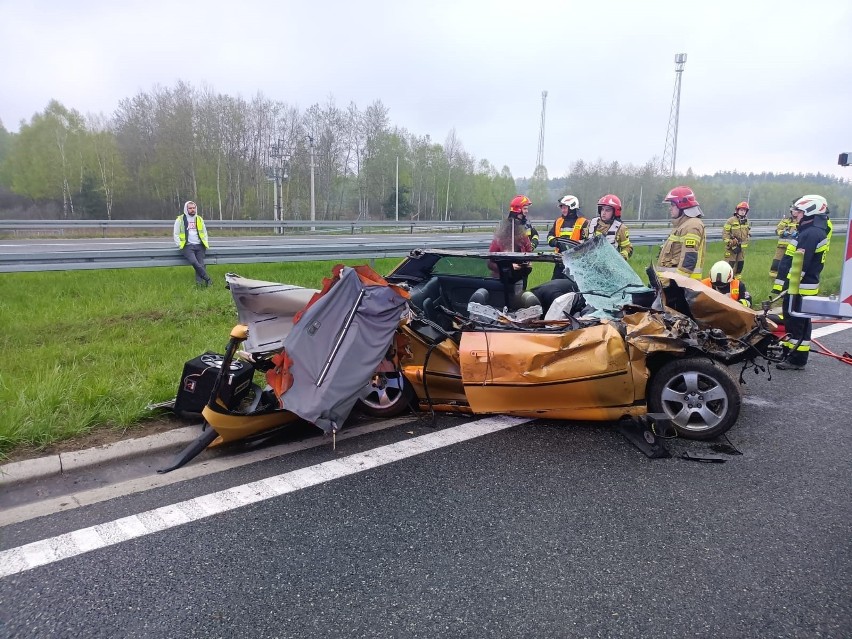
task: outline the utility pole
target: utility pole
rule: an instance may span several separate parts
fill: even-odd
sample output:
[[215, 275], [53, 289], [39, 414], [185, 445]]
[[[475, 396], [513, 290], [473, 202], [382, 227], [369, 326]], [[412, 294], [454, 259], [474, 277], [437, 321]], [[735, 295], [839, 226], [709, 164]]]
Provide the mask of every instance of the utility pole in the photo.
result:
[[[315, 167], [315, 149], [313, 136], [308, 135], [308, 139], [310, 144], [311, 161], [310, 162], [310, 193], [311, 215], [311, 220], [313, 223], [316, 219], [315, 200], [315, 175], [314, 171]], [[315, 231], [315, 227], [311, 227], [311, 231]]]
[[[272, 160], [266, 169], [267, 179], [273, 182], [274, 196], [273, 220], [277, 221], [283, 221], [283, 215], [282, 211], [283, 201], [283, 179], [287, 178], [284, 168], [284, 164], [288, 156], [285, 149], [285, 141], [279, 138], [276, 142], [270, 146], [269, 152], [269, 156]], [[276, 227], [276, 232], [283, 233], [283, 227]]]
[[662, 172], [669, 175], [670, 177], [674, 177], [676, 169], [677, 140], [678, 134], [679, 112], [682, 74], [687, 57], [687, 53], [677, 53], [674, 59], [676, 67], [676, 76], [665, 145], [661, 167]]
[[535, 171], [538, 171], [540, 166], [543, 166], [543, 156], [545, 133], [545, 124], [546, 102], [548, 93], [546, 90], [542, 92], [542, 105], [540, 121], [540, 129], [536, 162]]
[[396, 168], [395, 191], [395, 219], [398, 223], [399, 219], [399, 158], [397, 155], [396, 160]]
[[451, 162], [448, 167], [448, 177], [446, 197], [445, 205], [445, 209], [444, 220], [449, 220], [448, 212], [449, 192], [450, 188], [450, 184]]

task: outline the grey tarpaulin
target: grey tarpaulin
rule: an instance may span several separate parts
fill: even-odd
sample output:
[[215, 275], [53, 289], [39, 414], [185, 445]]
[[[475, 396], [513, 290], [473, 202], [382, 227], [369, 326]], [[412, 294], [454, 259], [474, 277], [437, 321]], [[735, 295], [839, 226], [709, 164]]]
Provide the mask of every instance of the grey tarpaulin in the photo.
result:
[[[375, 370], [390, 346], [401, 316], [406, 300], [390, 287], [378, 285], [364, 285], [354, 269], [344, 266], [337, 283], [305, 312], [284, 341], [284, 346], [293, 363], [290, 369], [294, 383], [282, 396], [284, 408], [315, 424], [328, 434], [339, 429], [357, 400], [365, 390]], [[344, 325], [362, 290], [364, 294], [320, 387], [317, 382], [330, 357]]]

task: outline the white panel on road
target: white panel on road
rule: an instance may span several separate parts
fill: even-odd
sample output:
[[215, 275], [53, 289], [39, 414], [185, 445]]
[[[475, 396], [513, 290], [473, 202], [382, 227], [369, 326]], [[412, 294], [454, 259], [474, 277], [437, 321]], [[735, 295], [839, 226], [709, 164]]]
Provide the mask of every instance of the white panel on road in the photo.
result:
[[835, 333], [852, 328], [852, 323], [834, 323], [829, 325], [813, 329], [812, 334], [812, 338], [820, 338]]
[[0, 578], [35, 568], [144, 535], [167, 529], [270, 498], [367, 470], [381, 463], [389, 463], [509, 428], [533, 420], [503, 416], [495, 416], [352, 455], [246, 484], [98, 525], [21, 546], [0, 552]]

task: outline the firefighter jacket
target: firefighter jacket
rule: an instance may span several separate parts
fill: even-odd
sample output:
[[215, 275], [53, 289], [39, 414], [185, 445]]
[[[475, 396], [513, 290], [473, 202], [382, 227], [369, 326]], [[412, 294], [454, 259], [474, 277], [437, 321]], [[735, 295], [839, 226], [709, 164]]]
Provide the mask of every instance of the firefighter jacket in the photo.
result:
[[531, 249], [534, 251], [537, 247], [539, 243], [539, 236], [538, 232], [528, 219], [524, 223], [526, 236], [530, 239]]
[[778, 237], [778, 242], [777, 246], [786, 248], [791, 238], [795, 238], [797, 233], [797, 221], [788, 217], [786, 217], [780, 220], [776, 228], [776, 234]]
[[818, 295], [819, 289], [820, 275], [828, 253], [829, 241], [828, 229], [829, 221], [826, 215], [816, 215], [803, 218], [798, 227], [798, 237], [789, 241], [784, 258], [781, 261], [776, 279], [773, 286], [773, 292], [778, 293], [788, 288], [793, 255], [799, 250], [804, 250], [804, 255], [801, 270], [801, 280], [799, 291], [800, 295]]
[[704, 278], [702, 283], [725, 295], [729, 295], [734, 301], [738, 301], [745, 306], [751, 308], [752, 304], [752, 298], [745, 285], [740, 279], [734, 279], [729, 283], [714, 286], [710, 278]]
[[606, 223], [600, 217], [590, 220], [588, 227], [588, 233], [589, 237], [593, 237], [597, 235], [605, 235], [610, 244], [626, 259], [630, 258], [633, 252], [633, 248], [629, 238], [629, 231], [626, 225], [619, 219], [615, 219], [610, 223]]
[[785, 254], [787, 246], [791, 239], [796, 239], [798, 231], [797, 223], [793, 218], [786, 217], [780, 220], [776, 228], [776, 234], [778, 237], [778, 241], [770, 267], [770, 275], [773, 281], [776, 277], [780, 263]]
[[[175, 242], [179, 249], [183, 249], [186, 245], [188, 232], [188, 215], [182, 214], [176, 217], [174, 228], [174, 236]], [[201, 243], [205, 248], [209, 248], [208, 238], [205, 224], [200, 215], [196, 214], [194, 217], [196, 230]]]
[[749, 244], [751, 225], [748, 219], [733, 215], [725, 223], [723, 227], [722, 237], [725, 247], [725, 252], [724, 257], [727, 259], [734, 258], [738, 261], [742, 261], [745, 251]]
[[548, 245], [555, 248], [558, 254], [559, 250], [556, 242], [557, 238], [566, 238], [576, 242], [581, 242], [586, 240], [589, 236], [588, 228], [589, 224], [589, 220], [583, 217], [578, 216], [575, 211], [569, 211], [569, 215], [565, 216], [561, 216], [555, 220], [548, 233]]
[[695, 279], [700, 279], [703, 266], [705, 243], [705, 228], [703, 223], [699, 218], [682, 215], [673, 221], [673, 228], [661, 249], [657, 265], [658, 272], [676, 272]]

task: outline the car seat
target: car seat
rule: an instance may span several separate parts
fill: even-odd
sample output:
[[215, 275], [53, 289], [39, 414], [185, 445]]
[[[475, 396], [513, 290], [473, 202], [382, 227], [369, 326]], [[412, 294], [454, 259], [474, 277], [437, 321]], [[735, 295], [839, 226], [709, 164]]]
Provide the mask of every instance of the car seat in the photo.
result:
[[446, 330], [453, 330], [453, 325], [452, 319], [445, 313], [439, 309], [443, 304], [442, 291], [438, 277], [433, 277], [422, 287], [411, 292], [409, 303], [422, 312], [425, 318]]
[[487, 289], [483, 288], [478, 288], [471, 296], [469, 302], [474, 303], [485, 305], [489, 305], [490, 297], [490, 293]]
[[430, 280], [420, 287], [412, 289], [410, 294], [409, 303], [418, 310], [425, 312], [424, 303], [428, 300], [436, 300], [440, 298], [441, 294], [439, 281], [437, 277], [432, 277]]

